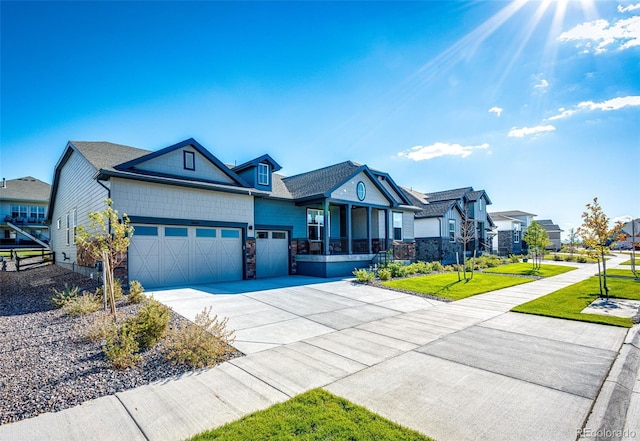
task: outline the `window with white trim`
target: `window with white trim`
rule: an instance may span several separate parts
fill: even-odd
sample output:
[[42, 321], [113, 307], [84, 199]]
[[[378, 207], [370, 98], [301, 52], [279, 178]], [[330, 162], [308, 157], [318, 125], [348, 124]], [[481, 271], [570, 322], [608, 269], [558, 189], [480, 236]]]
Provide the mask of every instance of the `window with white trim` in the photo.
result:
[[68, 212], [66, 215], [66, 245], [70, 245], [70, 216]]
[[74, 207], [72, 215], [72, 241], [75, 245], [75, 238], [77, 226], [77, 211]]
[[455, 219], [450, 219], [449, 222], [449, 241], [453, 243], [454, 242], [456, 241], [456, 223]]
[[324, 231], [324, 211], [316, 209], [307, 209], [307, 215], [308, 237], [309, 240], [322, 240]]
[[515, 223], [514, 226], [514, 243], [519, 243], [520, 241], [520, 235], [521, 231], [520, 228], [520, 224]]
[[269, 165], [265, 163], [259, 163], [258, 166], [258, 184], [268, 186], [269, 184]]

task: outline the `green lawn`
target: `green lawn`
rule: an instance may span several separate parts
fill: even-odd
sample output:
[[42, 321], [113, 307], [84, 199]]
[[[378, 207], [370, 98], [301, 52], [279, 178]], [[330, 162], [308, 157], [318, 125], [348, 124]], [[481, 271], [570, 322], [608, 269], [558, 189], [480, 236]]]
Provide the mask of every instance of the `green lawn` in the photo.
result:
[[547, 277], [553, 276], [577, 269], [576, 267], [565, 266], [546, 264], [542, 264], [539, 270], [532, 270], [532, 263], [516, 263], [512, 264], [508, 264], [482, 271], [485, 273], [512, 274], [517, 275], [525, 275]]
[[[629, 318], [625, 318], [592, 314], [582, 314], [581, 311], [599, 297], [599, 286], [598, 277], [592, 277], [585, 280], [513, 308], [512, 311], [581, 321], [627, 327], [631, 327], [632, 323]], [[627, 299], [640, 300], [640, 283], [631, 279], [607, 278], [607, 284], [610, 290], [610, 296]]]
[[[627, 265], [631, 266], [632, 262], [630, 258], [629, 260], [622, 262], [621, 265]], [[640, 262], [636, 259], [635, 260], [635, 264], [636, 266], [640, 266]]]
[[[42, 250], [18, 250], [17, 252], [20, 257], [22, 257], [37, 256], [42, 254]], [[0, 256], [6, 257], [10, 257], [12, 251], [8, 250], [3, 250], [1, 251], [0, 252]], [[48, 250], [45, 251], [48, 252]]]
[[291, 440], [295, 439], [310, 440], [330, 440], [343, 441], [358, 440], [417, 440], [428, 441], [432, 439], [392, 422], [346, 400], [321, 389], [315, 389], [295, 397], [283, 403], [277, 404], [265, 410], [248, 415], [239, 420], [195, 436], [190, 439], [199, 441], [208, 440]]
[[492, 274], [475, 273], [473, 279], [466, 281], [458, 281], [457, 272], [445, 273], [409, 278], [387, 281], [382, 284], [386, 286], [444, 298], [454, 300], [458, 300], [475, 295], [484, 293], [520, 284], [531, 282], [534, 279], [517, 277], [496, 275]]
[[[625, 269], [619, 269], [615, 268], [613, 269], [607, 269], [606, 274], [609, 276], [618, 276], [634, 278], [634, 275], [630, 268], [629, 270]], [[637, 269], [640, 270], [640, 268]]]

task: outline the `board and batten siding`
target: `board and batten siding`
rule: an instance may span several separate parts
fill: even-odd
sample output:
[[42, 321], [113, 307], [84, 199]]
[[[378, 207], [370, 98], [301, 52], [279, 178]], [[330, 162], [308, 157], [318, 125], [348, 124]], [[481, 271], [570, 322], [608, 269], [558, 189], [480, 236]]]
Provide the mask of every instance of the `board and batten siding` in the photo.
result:
[[[347, 182], [331, 193], [331, 198], [336, 200], [353, 202], [357, 204], [365, 204], [379, 206], [389, 206], [390, 203], [386, 196], [379, 190], [374, 182], [373, 183], [364, 172], [360, 172]], [[364, 201], [359, 201], [357, 194], [357, 183], [361, 181], [364, 183], [366, 188], [366, 193]]]
[[[58, 263], [63, 264], [77, 263], [76, 247], [73, 238], [73, 210], [76, 209], [77, 225], [84, 225], [89, 229], [89, 213], [103, 211], [106, 207], [106, 201], [109, 192], [94, 179], [96, 170], [83, 156], [74, 151], [62, 167], [59, 176], [54, 211], [51, 216], [52, 220], [50, 227], [50, 241], [52, 250], [56, 253]], [[68, 213], [70, 220], [70, 239], [68, 246], [66, 242], [66, 217]], [[64, 260], [62, 252], [66, 253], [69, 260]], [[58, 219], [60, 219], [60, 227], [58, 230]], [[104, 183], [108, 188], [108, 182]]]
[[[184, 177], [191, 179], [199, 179], [213, 181], [228, 184], [234, 184], [233, 180], [205, 157], [193, 148], [185, 147], [162, 155], [141, 163], [135, 166], [136, 169], [151, 172]], [[188, 170], [184, 168], [184, 151], [193, 152], [195, 159], [195, 170]]]
[[255, 223], [258, 225], [267, 225], [290, 226], [293, 228], [292, 233], [292, 238], [302, 238], [307, 237], [306, 207], [302, 206], [296, 206], [294, 202], [281, 201], [255, 198]]
[[[121, 213], [125, 213], [129, 216], [137, 216], [174, 219], [245, 223], [253, 226], [254, 214], [253, 196], [220, 192], [216, 191], [175, 186], [112, 178], [111, 190], [114, 207]], [[253, 237], [253, 230], [248, 230], [248, 236]]]
[[415, 216], [414, 212], [403, 211], [403, 221], [402, 232], [403, 240], [413, 240], [415, 237]]

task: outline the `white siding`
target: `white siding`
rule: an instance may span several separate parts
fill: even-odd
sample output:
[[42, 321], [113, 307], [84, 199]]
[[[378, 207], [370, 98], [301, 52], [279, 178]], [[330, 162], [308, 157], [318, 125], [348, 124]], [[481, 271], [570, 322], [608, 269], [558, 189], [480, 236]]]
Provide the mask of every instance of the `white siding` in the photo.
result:
[[[140, 170], [185, 177], [192, 179], [201, 179], [231, 184], [235, 182], [197, 151], [189, 146], [184, 148], [175, 150], [139, 164], [135, 168]], [[183, 151], [193, 152], [195, 156], [195, 170], [186, 170], [184, 167]]]
[[[389, 206], [390, 204], [388, 200], [384, 195], [368, 177], [364, 172], [361, 172], [340, 187], [331, 194], [332, 198], [344, 201], [351, 201], [357, 203], [361, 203], [373, 205]], [[366, 195], [364, 201], [360, 201], [357, 196], [357, 183], [360, 181], [364, 182], [366, 189]]]
[[[73, 228], [73, 210], [77, 208], [77, 219], [78, 225], [85, 225], [88, 229], [89, 225], [88, 213], [103, 211], [106, 207], [105, 201], [108, 196], [107, 190], [98, 183], [93, 177], [96, 171], [83, 156], [74, 152], [63, 166], [60, 172], [54, 210], [50, 227], [51, 245], [52, 250], [56, 252], [56, 260], [61, 263], [76, 263], [76, 247], [71, 238], [68, 246], [66, 242], [66, 215], [70, 216], [71, 228]], [[62, 252], [66, 253], [69, 260], [64, 262]], [[57, 220], [61, 218], [61, 229], [57, 228]], [[74, 235], [72, 230], [69, 235]]]
[[378, 177], [378, 181], [393, 198], [394, 198], [397, 203], [401, 204], [403, 203], [402, 199], [396, 191], [392, 187], [387, 179], [383, 179], [383, 177]]
[[415, 238], [414, 231], [414, 225], [415, 217], [413, 212], [403, 212], [403, 221], [402, 232], [403, 240], [411, 240]]
[[437, 218], [423, 218], [421, 219], [415, 219], [415, 237], [422, 238], [441, 237], [441, 230], [440, 225], [441, 221]]
[[[138, 216], [177, 219], [200, 220], [247, 223], [253, 226], [254, 212], [253, 196], [232, 194], [200, 189], [196, 189], [112, 178], [112, 196], [115, 208], [130, 216]], [[253, 230], [249, 230], [248, 235], [253, 236]]]

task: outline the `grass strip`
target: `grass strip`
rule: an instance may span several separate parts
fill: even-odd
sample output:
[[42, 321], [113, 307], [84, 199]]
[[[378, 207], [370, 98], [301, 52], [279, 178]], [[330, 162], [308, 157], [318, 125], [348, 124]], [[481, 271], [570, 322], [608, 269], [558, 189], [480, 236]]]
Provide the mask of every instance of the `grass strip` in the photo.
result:
[[531, 263], [516, 263], [512, 264], [508, 264], [482, 271], [485, 273], [508, 274], [517, 275], [540, 276], [541, 277], [550, 277], [571, 271], [577, 269], [576, 267], [547, 264], [542, 264], [539, 269], [533, 269]]
[[472, 296], [508, 287], [530, 282], [534, 279], [480, 273], [476, 272], [473, 279], [458, 281], [458, 275], [455, 273], [443, 273], [431, 275], [401, 279], [383, 282], [383, 285], [394, 288], [417, 293], [426, 294], [453, 300], [458, 300]]
[[294, 439], [313, 440], [334, 440], [338, 441], [359, 440], [408, 440], [433, 441], [432, 439], [397, 424], [333, 394], [321, 389], [314, 389], [284, 402], [246, 416], [239, 420], [195, 436], [191, 440], [197, 441], [220, 440], [238, 441], [253, 440], [290, 440]]
[[[630, 318], [581, 313], [582, 310], [599, 297], [599, 284], [598, 277], [592, 277], [588, 279], [569, 286], [534, 300], [515, 307], [511, 311], [558, 318], [626, 327], [632, 327], [632, 322]], [[640, 300], [640, 283], [631, 279], [623, 279], [607, 278], [607, 284], [610, 290], [610, 297], [621, 298], [635, 300]]]
[[634, 274], [632, 270], [613, 268], [615, 269], [607, 269], [606, 273], [608, 277], [609, 276], [615, 276], [624, 277], [635, 278]]

